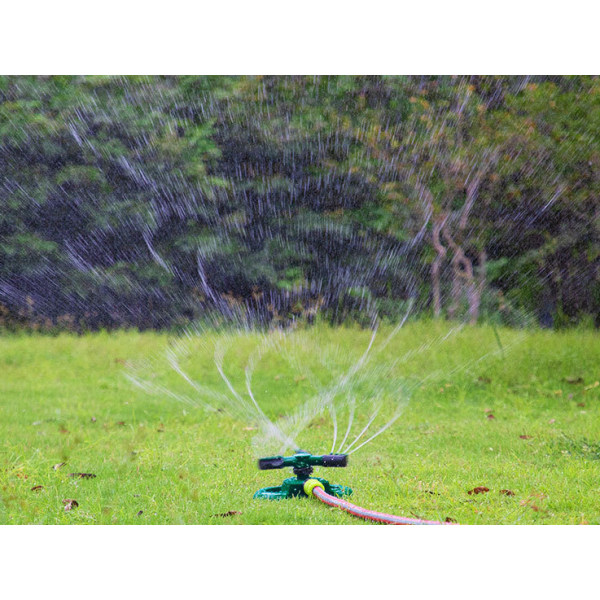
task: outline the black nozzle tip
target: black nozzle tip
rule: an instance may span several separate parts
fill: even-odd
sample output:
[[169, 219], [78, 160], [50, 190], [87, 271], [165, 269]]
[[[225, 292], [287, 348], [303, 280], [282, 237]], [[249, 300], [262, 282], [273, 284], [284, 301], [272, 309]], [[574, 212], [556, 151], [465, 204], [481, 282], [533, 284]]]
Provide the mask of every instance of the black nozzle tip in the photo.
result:
[[279, 469], [283, 468], [284, 464], [284, 459], [280, 455], [275, 457], [271, 457], [263, 458], [259, 459], [258, 464], [259, 469], [262, 470]]
[[346, 467], [348, 463], [348, 455], [342, 454], [331, 454], [322, 456], [322, 465], [326, 467]]

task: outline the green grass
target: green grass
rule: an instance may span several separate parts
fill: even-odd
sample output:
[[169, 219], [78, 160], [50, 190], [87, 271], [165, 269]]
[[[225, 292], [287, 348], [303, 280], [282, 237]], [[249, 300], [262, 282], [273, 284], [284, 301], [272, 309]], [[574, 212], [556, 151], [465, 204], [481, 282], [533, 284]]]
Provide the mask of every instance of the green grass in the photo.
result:
[[[255, 432], [249, 423], [221, 414], [187, 407], [175, 401], [148, 395], [131, 385], [124, 376], [124, 361], [159, 355], [167, 347], [168, 337], [162, 334], [122, 332], [111, 334], [48, 337], [23, 335], [0, 337], [0, 524], [68, 524], [362, 524], [357, 519], [309, 499], [275, 502], [252, 500], [257, 488], [280, 483], [283, 472], [258, 472], [251, 444]], [[592, 331], [530, 332], [511, 350], [452, 372], [452, 366], [467, 363], [480, 353], [481, 339], [493, 339], [490, 329], [467, 329], [459, 341], [441, 343], [404, 361], [397, 374], [414, 381], [436, 370], [436, 376], [417, 386], [402, 417], [390, 430], [352, 456], [348, 469], [318, 474], [354, 488], [353, 501], [365, 507], [396, 514], [444, 520], [448, 517], [465, 524], [600, 524], [600, 387], [592, 387], [600, 377], [600, 337]], [[286, 403], [301, 399], [307, 382], [297, 379], [286, 364], [274, 358], [256, 373], [256, 389], [265, 392], [266, 409], [274, 414], [286, 411]], [[392, 355], [404, 352], [427, 332], [443, 326], [425, 323], [408, 325], [386, 351]], [[335, 337], [347, 350], [363, 348], [369, 333], [352, 328], [323, 329], [322, 335]], [[320, 448], [331, 435], [317, 418], [305, 434], [309, 449]], [[213, 360], [207, 349], [192, 358], [208, 375]], [[521, 334], [503, 330], [499, 333], [506, 347]], [[241, 340], [229, 360], [243, 364], [243, 344]], [[65, 512], [62, 500], [75, 498], [80, 506]], [[73, 479], [71, 472], [94, 473], [95, 479]], [[482, 485], [490, 492], [471, 496], [467, 492]], [[166, 372], [159, 374], [168, 386], [172, 376]], [[499, 490], [512, 490], [513, 496], [502, 495]], [[214, 516], [233, 510], [242, 514]]]

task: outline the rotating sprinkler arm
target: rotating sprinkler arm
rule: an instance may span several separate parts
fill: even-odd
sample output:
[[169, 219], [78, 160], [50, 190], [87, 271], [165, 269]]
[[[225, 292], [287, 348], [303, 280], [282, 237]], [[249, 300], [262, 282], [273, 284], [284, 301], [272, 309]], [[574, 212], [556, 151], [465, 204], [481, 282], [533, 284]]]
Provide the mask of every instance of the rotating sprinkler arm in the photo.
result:
[[311, 468], [311, 472], [313, 466], [334, 467], [346, 467], [348, 458], [346, 454], [312, 455], [308, 453], [301, 452], [289, 457], [276, 456], [263, 458], [259, 459], [258, 464], [260, 470], [280, 469], [287, 467], [291, 467], [294, 469]]

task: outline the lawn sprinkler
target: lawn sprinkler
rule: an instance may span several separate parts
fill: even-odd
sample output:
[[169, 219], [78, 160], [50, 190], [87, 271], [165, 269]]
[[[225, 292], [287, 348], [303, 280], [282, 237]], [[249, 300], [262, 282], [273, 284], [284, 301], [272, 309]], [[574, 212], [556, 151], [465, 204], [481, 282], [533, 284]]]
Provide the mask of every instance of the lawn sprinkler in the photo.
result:
[[260, 470], [281, 469], [287, 467], [291, 467], [295, 476], [284, 480], [280, 486], [266, 487], [259, 490], [254, 494], [254, 498], [276, 500], [310, 496], [306, 491], [305, 483], [310, 489], [313, 481], [332, 496], [339, 497], [352, 495], [352, 489], [346, 486], [331, 484], [326, 480], [318, 477], [311, 477], [314, 466], [331, 467], [347, 467], [348, 456], [344, 454], [333, 454], [317, 456], [303, 451], [299, 451], [292, 456], [286, 457], [280, 456], [268, 457], [259, 459], [258, 466]]
[[318, 477], [311, 477], [314, 466], [331, 467], [347, 467], [348, 455], [344, 454], [333, 454], [317, 456], [299, 450], [292, 456], [286, 457], [280, 456], [268, 457], [259, 459], [258, 464], [260, 470], [280, 469], [291, 466], [296, 477], [286, 478], [280, 486], [266, 487], [259, 490], [254, 494], [254, 498], [274, 500], [302, 497], [313, 497], [327, 505], [338, 508], [354, 516], [367, 520], [386, 524], [409, 525], [441, 525], [441, 521], [431, 521], [420, 519], [414, 519], [368, 510], [344, 500], [342, 496], [348, 496], [352, 494], [352, 489], [346, 486], [331, 484], [326, 480]]

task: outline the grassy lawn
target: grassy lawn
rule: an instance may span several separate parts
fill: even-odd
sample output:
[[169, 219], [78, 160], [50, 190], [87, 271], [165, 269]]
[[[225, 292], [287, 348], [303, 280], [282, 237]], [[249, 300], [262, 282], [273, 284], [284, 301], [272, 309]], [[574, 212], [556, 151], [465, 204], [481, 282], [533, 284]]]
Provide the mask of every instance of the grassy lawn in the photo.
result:
[[[248, 422], [144, 393], [124, 378], [124, 362], [159, 355], [167, 347], [168, 335], [123, 332], [51, 337], [21, 335], [0, 337], [0, 524], [42, 524], [362, 524], [357, 519], [308, 498], [274, 503], [251, 498], [257, 488], [278, 484], [288, 473], [257, 470], [251, 441], [256, 432]], [[481, 339], [492, 334], [483, 327], [465, 331], [459, 344], [448, 341], [407, 359], [399, 369], [416, 380], [436, 370], [437, 374], [416, 387], [405, 412], [391, 429], [350, 457], [350, 467], [317, 474], [355, 489], [352, 502], [375, 510], [439, 520], [450, 518], [465, 524], [600, 524], [600, 337], [592, 331], [528, 332], [512, 350], [453, 372], [452, 365], [475, 356]], [[274, 359], [256, 374], [256, 389], [268, 391], [266, 410], [285, 413], [286, 402], [302, 397], [304, 382], [286, 370], [285, 364]], [[388, 353], [401, 353], [433, 324], [411, 324], [388, 347]], [[327, 331], [349, 348], [363, 348], [369, 332], [343, 328]], [[316, 419], [306, 433], [307, 449], [317, 452], [329, 438]], [[193, 359], [208, 370], [213, 361], [207, 350], [204, 356], [200, 349]], [[65, 512], [64, 499], [75, 499], [79, 506]], [[502, 331], [503, 344], [520, 334]], [[93, 473], [95, 478], [74, 478], [70, 473]], [[467, 494], [477, 486], [489, 488], [487, 493]], [[163, 373], [166, 385], [173, 374]]]

